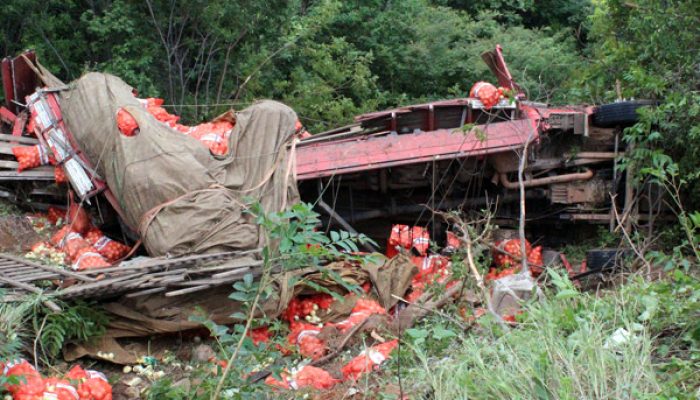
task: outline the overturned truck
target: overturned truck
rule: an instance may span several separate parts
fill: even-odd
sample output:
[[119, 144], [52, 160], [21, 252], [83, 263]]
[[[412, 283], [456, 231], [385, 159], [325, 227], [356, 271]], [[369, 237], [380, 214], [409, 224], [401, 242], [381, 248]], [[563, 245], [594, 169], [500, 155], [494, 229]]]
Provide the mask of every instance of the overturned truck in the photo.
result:
[[[500, 46], [482, 56], [507, 94], [490, 103], [474, 93], [469, 97], [402, 107], [358, 116], [354, 124], [307, 136], [292, 109], [275, 101], [263, 101], [239, 112], [229, 111], [207, 124], [191, 127], [182, 125], [158, 103], [136, 97], [133, 87], [109, 74], [90, 73], [66, 85], [41, 66], [32, 52], [1, 62], [6, 105], [1, 108], [0, 161], [0, 195], [24, 207], [40, 210], [61, 202], [89, 208], [101, 227], [126, 241], [135, 250], [141, 244], [150, 257], [167, 257], [170, 264], [179, 257], [191, 260], [242, 251], [256, 251], [262, 244], [262, 235], [251, 214], [244, 212], [250, 201], [259, 201], [265, 211], [278, 211], [300, 200], [316, 204], [324, 222], [380, 240], [387, 238], [394, 223], [425, 226], [439, 240], [446, 230], [443, 221], [435, 217], [434, 210], [491, 210], [500, 227], [515, 226], [519, 216], [519, 165], [525, 165], [523, 178], [530, 234], [572, 226], [614, 225], [616, 207], [625, 220], [641, 219], [660, 201], [651, 190], [645, 190], [641, 201], [633, 201], [635, 190], [615, 165], [626, 149], [620, 140], [621, 128], [634, 123], [640, 102], [622, 102], [599, 106], [554, 107], [527, 100], [524, 92], [514, 81], [503, 58]], [[187, 294], [230, 281], [188, 275]], [[123, 286], [114, 292], [164, 292], [163, 286], [142, 283]], [[33, 148], [31, 169], [23, 168], [16, 147]], [[70, 183], [70, 194], [56, 180]]]

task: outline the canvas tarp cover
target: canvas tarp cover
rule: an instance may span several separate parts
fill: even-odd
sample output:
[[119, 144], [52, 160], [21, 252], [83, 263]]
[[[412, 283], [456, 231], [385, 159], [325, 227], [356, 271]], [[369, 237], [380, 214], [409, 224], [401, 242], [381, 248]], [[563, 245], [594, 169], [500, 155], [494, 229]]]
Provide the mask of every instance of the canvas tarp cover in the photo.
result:
[[[104, 179], [124, 212], [125, 223], [137, 229], [148, 252], [152, 256], [231, 251], [259, 247], [264, 239], [252, 216], [244, 212], [246, 201], [259, 201], [266, 211], [278, 211], [298, 200], [294, 169], [293, 142], [297, 117], [291, 108], [275, 101], [261, 101], [240, 112], [229, 112], [220, 117], [236, 121], [229, 143], [229, 154], [219, 157], [212, 155], [207, 147], [195, 139], [177, 132], [154, 118], [133, 96], [132, 87], [115, 76], [99, 73], [88, 73], [70, 85], [68, 90], [60, 91], [60, 103], [64, 120], [79, 146], [94, 166], [98, 175]], [[138, 123], [140, 130], [136, 136], [128, 137], [120, 133], [115, 119], [119, 108], [127, 110]]]

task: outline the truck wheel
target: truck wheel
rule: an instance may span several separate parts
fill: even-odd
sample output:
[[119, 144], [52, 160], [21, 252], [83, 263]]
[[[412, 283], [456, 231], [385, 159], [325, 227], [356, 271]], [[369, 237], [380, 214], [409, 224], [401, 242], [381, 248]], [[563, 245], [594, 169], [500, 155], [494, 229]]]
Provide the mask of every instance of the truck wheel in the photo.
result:
[[593, 114], [593, 125], [600, 127], [612, 127], [619, 126], [624, 127], [634, 125], [638, 120], [637, 109], [644, 106], [654, 105], [656, 102], [652, 100], [634, 100], [632, 101], [625, 101], [601, 105], [596, 108]]

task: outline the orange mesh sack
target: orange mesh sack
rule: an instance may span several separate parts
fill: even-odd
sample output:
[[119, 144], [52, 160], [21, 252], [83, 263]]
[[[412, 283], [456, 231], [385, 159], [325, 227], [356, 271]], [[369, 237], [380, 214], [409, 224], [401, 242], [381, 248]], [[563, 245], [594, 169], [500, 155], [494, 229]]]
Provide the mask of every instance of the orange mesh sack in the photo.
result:
[[78, 258], [80, 252], [84, 249], [89, 248], [95, 251], [89, 243], [79, 233], [75, 232], [68, 232], [65, 236], [63, 240], [62, 250], [67, 254], [69, 260], [74, 261]]
[[81, 271], [95, 269], [110, 267], [111, 265], [94, 247], [90, 246], [80, 249], [71, 265], [71, 269], [78, 271]]
[[198, 140], [207, 146], [214, 155], [225, 155], [228, 151], [228, 140], [234, 125], [228, 121], [219, 121], [200, 124], [192, 128], [188, 135]]
[[[517, 265], [522, 257], [521, 254], [521, 245], [519, 239], [513, 239], [496, 243], [496, 248], [493, 252], [494, 262], [497, 267], [512, 267]], [[526, 249], [526, 255], [529, 255], [532, 249], [531, 244], [526, 239], [525, 243]]]
[[341, 332], [345, 332], [355, 326], [361, 323], [372, 315], [375, 314], [386, 314], [386, 311], [377, 301], [369, 299], [358, 299], [348, 318], [340, 322], [335, 325]]
[[480, 82], [475, 83], [470, 91], [470, 97], [478, 98], [487, 110], [498, 104], [503, 93], [495, 86], [487, 82], [480, 81]]
[[20, 382], [16, 384], [6, 385], [5, 389], [11, 393], [14, 399], [41, 399], [44, 391], [44, 382], [42, 378], [35, 368], [25, 360], [21, 359], [4, 365], [3, 375], [7, 377], [15, 376], [19, 378]]
[[74, 202], [71, 197], [70, 205], [68, 211], [67, 217], [67, 221], [70, 222], [71, 230], [82, 234], [86, 233], [88, 229], [92, 226], [88, 215], [84, 208], [78, 203]]
[[316, 336], [320, 333], [321, 328], [316, 325], [302, 322], [294, 322], [291, 326], [291, 331], [288, 337], [288, 343], [291, 345], [297, 345], [299, 349], [299, 353], [303, 356], [316, 360], [322, 357], [326, 353], [327, 349], [326, 343], [321, 339]]
[[146, 107], [148, 112], [155, 117], [158, 121], [163, 122], [173, 127], [175, 126], [178, 121], [179, 121], [180, 117], [176, 115], [170, 114], [165, 108], [161, 107], [164, 102], [164, 99], [154, 98], [146, 98]]
[[65, 378], [73, 382], [77, 385], [77, 391], [81, 400], [112, 400], [112, 388], [104, 374], [91, 370], [83, 370], [80, 366], [76, 365], [66, 374]]
[[80, 398], [76, 388], [70, 385], [69, 381], [63, 379], [53, 378], [48, 378], [44, 380], [45, 390], [41, 399], [64, 400], [79, 400]]
[[54, 167], [54, 178], [56, 183], [59, 184], [67, 183], [68, 181], [62, 166], [58, 165]]
[[106, 236], [97, 228], [91, 228], [86, 234], [85, 238], [97, 251], [101, 255], [109, 262], [114, 262], [126, 256], [130, 252], [130, 247], [122, 243], [116, 241]]
[[346, 380], [358, 380], [362, 375], [375, 369], [387, 359], [388, 359], [390, 354], [398, 345], [398, 340], [396, 339], [384, 343], [373, 346], [362, 352], [341, 368], [343, 376]]
[[301, 389], [307, 387], [312, 387], [319, 390], [330, 389], [341, 381], [336, 379], [328, 372], [320, 368], [309, 365], [306, 365], [298, 371], [291, 374], [284, 372], [281, 374], [282, 380], [278, 380], [271, 376], [265, 379], [265, 383], [272, 386], [284, 389]]
[[36, 168], [40, 166], [49, 164], [50, 161], [48, 153], [39, 145], [35, 145], [33, 146], [17, 146], [12, 148], [12, 151], [19, 164], [18, 169], [18, 173], [28, 169]]
[[134, 136], [139, 128], [138, 124], [131, 114], [123, 108], [120, 108], [117, 113], [117, 124], [118, 128], [122, 134], [129, 137]]
[[70, 231], [70, 226], [66, 225], [59, 230], [51, 237], [50, 242], [53, 246], [60, 247], [64, 246], [63, 245], [64, 239], [66, 236]]
[[410, 227], [406, 225], [397, 224], [393, 226], [388, 242], [387, 251], [387, 257], [392, 257], [398, 254], [397, 247], [403, 248], [409, 250], [414, 247], [420, 255], [425, 255], [430, 245], [430, 237], [428, 231], [419, 226]]

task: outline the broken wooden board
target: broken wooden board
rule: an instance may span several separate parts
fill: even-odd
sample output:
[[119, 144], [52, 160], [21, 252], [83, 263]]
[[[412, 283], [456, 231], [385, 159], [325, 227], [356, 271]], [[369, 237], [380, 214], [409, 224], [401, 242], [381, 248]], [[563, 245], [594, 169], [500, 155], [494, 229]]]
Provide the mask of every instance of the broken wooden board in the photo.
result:
[[[168, 296], [176, 296], [204, 290], [241, 280], [248, 273], [259, 274], [263, 267], [259, 257], [260, 249], [255, 250], [198, 255], [175, 258], [139, 259], [123, 263], [113, 267], [76, 272], [38, 264], [9, 254], [0, 254], [0, 287], [9, 291], [1, 301], [16, 301], [21, 293], [40, 293], [65, 299], [96, 299], [114, 297], [125, 294], [133, 297], [160, 292], [168, 292]], [[53, 283], [49, 288], [40, 289], [47, 280]]]

